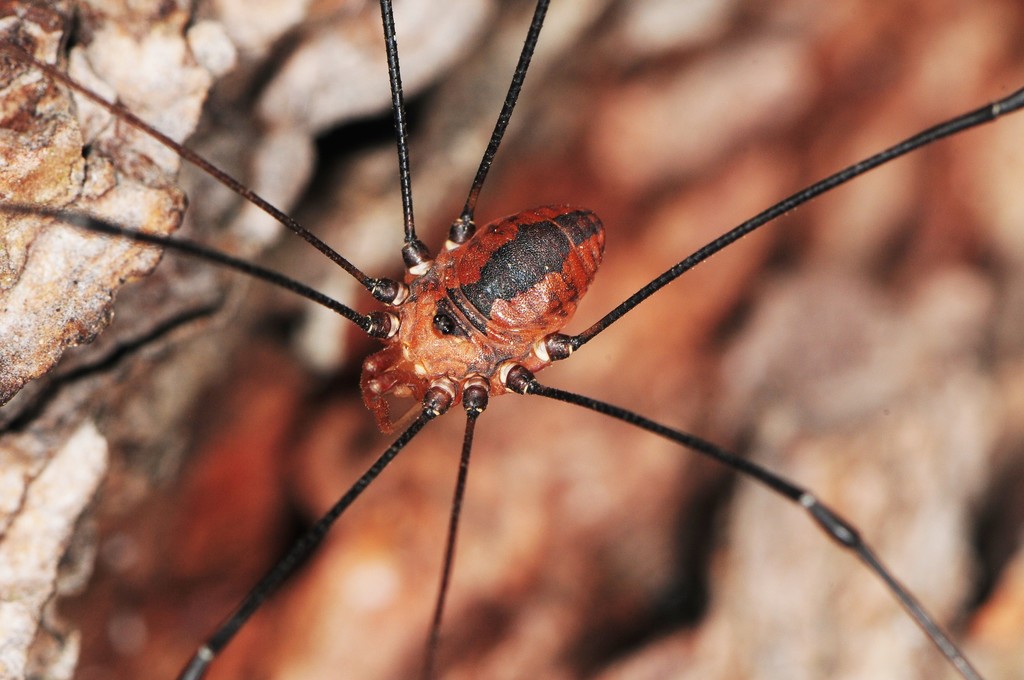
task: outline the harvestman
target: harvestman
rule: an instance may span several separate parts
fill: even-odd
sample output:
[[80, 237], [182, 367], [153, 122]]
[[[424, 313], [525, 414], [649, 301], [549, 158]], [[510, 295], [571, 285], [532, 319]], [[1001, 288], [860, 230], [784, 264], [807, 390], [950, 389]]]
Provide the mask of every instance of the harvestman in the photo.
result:
[[[452, 227], [445, 252], [435, 260], [415, 235], [398, 59], [389, 2], [382, 3], [399, 148], [405, 227], [404, 257], [412, 284], [370, 278], [287, 217], [274, 215], [353, 275], [378, 300], [400, 310], [363, 315], [284, 276], [193, 243], [140, 233], [89, 216], [18, 206], [5, 206], [8, 211], [49, 215], [85, 229], [152, 244], [230, 267], [289, 289], [341, 314], [373, 337], [384, 339], [388, 347], [367, 360], [362, 381], [364, 398], [384, 430], [399, 424], [389, 411], [385, 397], [392, 393], [424, 404], [394, 444], [270, 574], [256, 586], [231, 619], [200, 649], [181, 677], [198, 678], [249, 617], [321, 541], [327, 529], [425, 424], [462, 399], [468, 420], [439, 596], [430, 635], [424, 676], [430, 676], [453, 557], [458, 514], [475, 422], [491, 397], [510, 390], [565, 401], [617, 418], [728, 464], [802, 507], [835, 541], [853, 551], [883, 581], [963, 677], [981, 677], [909, 593], [883, 567], [852, 526], [803, 489], [709, 443], [614, 406], [542, 385], [533, 375], [553, 361], [565, 359], [652, 294], [700, 262], [760, 226], [825, 191], [913, 149], [1024, 107], [1024, 91], [934, 127], [805, 189], [725, 234], [668, 270], [584, 332], [570, 337], [557, 332], [571, 315], [600, 262], [604, 236], [598, 220], [587, 210], [553, 207], [528, 211], [477, 230], [473, 221], [476, 199], [513, 110], [548, 4], [541, 0], [510, 93], [462, 214]], [[209, 171], [251, 201], [261, 203], [254, 194], [166, 138], [160, 140]], [[50, 67], [34, 63], [55, 78], [94, 98]], [[443, 348], [448, 341], [474, 346], [471, 353]], [[160, 135], [113, 106], [114, 113], [155, 135]], [[511, 322], [529, 317], [525, 333]], [[423, 354], [421, 348], [431, 342], [439, 346]], [[499, 346], [486, 339], [505, 336]], [[435, 279], [432, 262], [443, 268]], [[518, 340], [516, 351], [505, 349]]]

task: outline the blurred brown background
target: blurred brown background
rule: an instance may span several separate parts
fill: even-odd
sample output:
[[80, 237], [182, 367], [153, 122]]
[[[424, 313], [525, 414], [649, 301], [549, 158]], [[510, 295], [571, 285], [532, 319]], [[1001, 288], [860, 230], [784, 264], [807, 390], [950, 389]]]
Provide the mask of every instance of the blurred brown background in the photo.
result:
[[[1014, 678], [1024, 666], [1024, 561], [1020, 556], [1024, 325], [1020, 321], [1024, 227], [1020, 185], [1024, 120], [1010, 119], [929, 148], [800, 209], [689, 273], [540, 379], [623, 405], [742, 452], [809, 487], [852, 520], [899, 577], [949, 629], [988, 678]], [[542, 203], [574, 203], [595, 209], [609, 229], [605, 264], [571, 328], [579, 330], [697, 247], [790, 192], [924, 127], [997, 98], [1024, 84], [1021, 6], [1011, 2], [710, 2], [555, 2], [511, 130], [480, 201], [481, 222]], [[953, 677], [938, 654], [872, 576], [783, 501], [665, 442], [566, 406], [511, 395], [493, 403], [480, 420], [440, 658], [445, 678], [780, 678]], [[96, 415], [112, 443], [111, 473], [95, 506], [97, 568], [85, 593], [58, 606], [82, 630], [79, 678], [169, 678], [268, 566], [388, 446], [358, 399], [357, 366], [373, 344], [275, 291], [217, 274], [209, 289], [228, 312], [130, 356], [98, 390], [105, 400]], [[374, 87], [384, 80], [374, 4], [315, 2], [303, 11], [275, 1], [248, 15], [226, 0], [199, 7], [200, 16], [222, 20], [239, 51], [239, 67], [215, 86], [195, 144], [286, 203], [305, 224], [371, 272], [397, 274], [400, 213], [387, 122]], [[434, 596], [464, 417], [455, 411], [428, 428], [339, 523], [317, 556], [247, 627], [209, 675], [213, 678], [397, 678], [417, 673]], [[412, 102], [414, 191], [423, 238], [435, 248], [463, 199], [529, 22], [530, 3], [467, 2], [449, 15], [407, 1], [396, 18]], [[191, 231], [244, 253], [275, 240], [262, 223], [190, 174]], [[336, 294], [363, 300], [344, 277], [285, 237], [268, 260]], [[210, 273], [164, 257], [176, 280]], [[321, 135], [308, 192], [303, 189], [312, 134]], [[362, 47], [377, 66], [365, 68], [338, 45]], [[112, 20], [119, 12], [97, 3], [90, 20]]]

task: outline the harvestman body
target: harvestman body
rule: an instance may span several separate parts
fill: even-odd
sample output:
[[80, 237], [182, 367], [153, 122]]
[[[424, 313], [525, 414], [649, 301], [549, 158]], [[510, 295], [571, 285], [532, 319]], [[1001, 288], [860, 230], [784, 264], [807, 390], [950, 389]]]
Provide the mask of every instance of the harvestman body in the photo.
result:
[[[592, 212], [567, 208], [539, 208], [491, 223], [473, 236], [472, 213], [481, 178], [450, 236], [451, 248], [432, 261], [413, 231], [410, 199], [406, 200], [406, 258], [411, 280], [409, 287], [386, 280], [370, 279], [346, 262], [342, 264], [380, 301], [396, 307], [398, 312], [375, 312], [364, 316], [274, 272], [224, 256], [196, 244], [141, 234], [91, 217], [8, 205], [9, 211], [50, 215], [90, 230], [159, 245], [235, 268], [294, 290], [339, 312], [386, 345], [366, 361], [362, 381], [364, 399], [383, 429], [391, 429], [406, 419], [391, 417], [388, 396], [421, 401], [424, 406], [395, 444], [253, 591], [234, 616], [199, 651], [181, 677], [198, 678], [249, 617], [320, 541], [330, 525], [428, 421], [447, 410], [461, 396], [469, 418], [463, 457], [468, 458], [474, 421], [486, 406], [486, 397], [510, 391], [537, 394], [576, 404], [619, 419], [723, 461], [759, 481], [804, 509], [834, 540], [855, 552], [885, 583], [964, 677], [980, 677], [909, 593], [894, 580], [859, 537], [856, 530], [803, 489], [690, 434], [678, 432], [623, 409], [541, 385], [532, 374], [556, 360], [563, 359], [680, 274], [766, 222], [830, 188], [917, 147], [1023, 107], [1023, 92], [927, 131], [792, 196], [680, 262], [583, 333], [571, 337], [558, 334], [592, 280], [603, 251], [603, 228]], [[400, 85], [390, 8], [385, 1], [383, 8], [399, 130], [403, 131]], [[453, 513], [448, 549], [428, 655], [432, 659], [452, 560], [457, 513]], [[542, 1], [506, 108], [510, 113], [546, 8]], [[407, 158], [400, 147], [404, 183], [408, 186]], [[504, 113], [494, 137], [498, 141], [509, 116]], [[498, 145], [493, 140], [490, 158]], [[487, 157], [481, 171], [486, 175]]]
[[455, 243], [413, 280], [408, 300], [399, 305], [398, 333], [385, 341], [386, 348], [365, 360], [361, 382], [365, 401], [383, 431], [394, 430], [386, 398], [389, 393], [420, 402], [433, 384], [450, 392], [452, 400], [459, 400], [468, 380], [483, 378], [489, 395], [498, 396], [507, 390], [499, 374], [519, 365], [535, 372], [551, 364], [551, 356], [545, 342], [571, 319], [580, 298], [590, 285], [604, 252], [603, 224], [589, 211], [563, 207], [543, 207], [489, 223], [461, 245]]

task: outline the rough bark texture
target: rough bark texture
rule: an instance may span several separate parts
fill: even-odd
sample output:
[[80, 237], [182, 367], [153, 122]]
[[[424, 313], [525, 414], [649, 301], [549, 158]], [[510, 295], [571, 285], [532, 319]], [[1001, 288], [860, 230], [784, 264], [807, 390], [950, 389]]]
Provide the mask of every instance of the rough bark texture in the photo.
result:
[[[54, 596], [80, 586], [93, 558], [88, 539], [69, 553], [72, 532], [85, 505], [90, 502], [107, 467], [107, 444], [93, 422], [104, 379], [91, 380], [87, 364], [80, 363], [77, 377], [71, 368], [64, 382], [39, 383], [22, 398], [4, 406], [0, 462], [3, 486], [2, 542], [0, 546], [0, 639], [0, 676], [70, 677], [75, 665], [79, 636], [54, 615]], [[87, 212], [155, 233], [170, 233], [180, 224], [185, 195], [173, 183], [179, 159], [46, 78], [43, 74], [5, 53], [2, 63], [3, 110], [1, 196], [4, 202]], [[90, 341], [111, 322], [113, 296], [125, 282], [145, 275], [159, 262], [159, 252], [124, 242], [108, 241], [47, 220], [4, 213], [0, 259], [0, 403], [7, 403], [26, 382], [52, 368], [67, 348]], [[7, 3], [2, 6], [2, 39], [63, 70], [107, 97], [120, 99], [176, 139], [184, 139], [194, 128], [211, 77], [190, 56], [183, 33], [188, 16], [181, 8], [165, 5], [159, 11], [136, 4], [136, 14], [118, 13], [115, 7], [84, 4], [78, 8], [79, 32], [89, 38], [70, 51], [66, 50], [74, 3]], [[69, 576], [57, 578], [60, 565]]]
[[[797, 211], [688, 273], [541, 380], [610, 400], [727, 445], [806, 485], [855, 523], [897, 575], [954, 634], [988, 678], [1017, 677], [1024, 666], [1024, 557], [1021, 552], [1024, 409], [1024, 204], [1020, 188], [1024, 119], [1008, 119], [917, 154]], [[70, 677], [78, 642], [54, 610], [68, 614], [81, 631], [80, 678], [170, 677], [274, 559], [387, 445], [360, 404], [354, 372], [371, 347], [343, 322], [220, 272], [166, 255], [155, 275], [120, 292], [111, 328], [0, 410], [3, 538], [0, 542], [0, 632], [5, 673]], [[1024, 85], [1020, 45], [1024, 11], [1013, 1], [787, 2], [555, 2], [510, 135], [481, 199], [482, 221], [535, 205], [568, 201], [595, 209], [609, 229], [606, 261], [573, 326], [581, 328], [690, 251], [786, 194], [903, 136]], [[759, 678], [953, 677], [937, 653], [871, 575], [785, 502], [662, 441], [571, 408], [508, 395], [481, 417], [441, 650], [442, 677]], [[60, 41], [71, 6], [50, 3], [29, 33], [38, 54], [184, 138], [191, 124], [167, 100], [196, 113], [205, 85], [221, 74], [193, 144], [287, 208], [303, 194], [313, 171], [313, 134], [387, 106], [377, 7], [356, 3], [222, 2], [203, 3], [190, 22], [183, 7], [78, 3], [75, 39]], [[232, 644], [211, 678], [411, 677], [421, 664], [464, 418], [454, 412], [429, 427], [339, 523], [316, 557]], [[405, 2], [396, 17], [408, 91], [436, 85], [413, 103], [415, 204], [424, 239], [434, 247], [459, 208], [526, 30], [527, 7]], [[102, 211], [121, 223], [173, 230], [184, 201], [170, 183], [177, 161], [18, 64], [4, 60], [3, 87], [5, 155], [3, 200]], [[109, 323], [114, 285], [142, 274], [157, 258], [144, 249], [19, 220], [4, 228], [2, 260], [5, 300], [2, 375], [9, 393]], [[401, 215], [387, 123], [344, 128], [321, 143], [317, 173], [297, 215], [371, 274], [398, 272]], [[189, 173], [187, 234], [249, 256], [275, 241], [278, 229], [197, 174]], [[349, 278], [290, 244], [273, 261], [342, 299], [366, 301]], [[46, 606], [88, 575], [81, 565], [57, 581], [57, 564], [88, 565], [96, 527], [99, 562], [86, 594]], [[109, 444], [111, 474], [75, 541], [70, 530], [98, 484]], [[22, 30], [39, 6], [10, 2], [2, 34]], [[168, 73], [139, 66], [153, 44]], [[122, 85], [124, 72], [153, 75], [138, 91]], [[58, 282], [39, 288], [32, 262]], [[21, 312], [32, 305], [44, 311], [45, 323]]]

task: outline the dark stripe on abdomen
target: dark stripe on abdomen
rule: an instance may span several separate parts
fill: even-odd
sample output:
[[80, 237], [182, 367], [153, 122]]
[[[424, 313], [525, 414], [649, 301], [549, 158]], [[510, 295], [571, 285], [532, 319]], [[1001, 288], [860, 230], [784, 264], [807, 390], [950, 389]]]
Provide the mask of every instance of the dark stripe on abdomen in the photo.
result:
[[593, 212], [586, 210], [579, 210], [560, 214], [553, 218], [554, 222], [561, 226], [574, 245], [579, 245], [597, 234], [602, 229], [600, 221], [596, 217]]
[[[480, 279], [475, 282], [461, 286], [462, 292], [480, 313], [490, 320], [492, 306], [496, 300], [511, 300], [517, 296], [527, 292], [542, 281], [548, 273], [561, 272], [566, 258], [572, 247], [566, 233], [552, 221], [543, 220], [536, 222], [520, 224], [516, 236], [493, 252], [481, 271]], [[567, 215], [557, 218], [559, 222]]]

